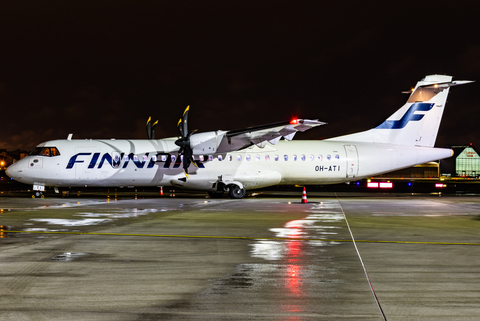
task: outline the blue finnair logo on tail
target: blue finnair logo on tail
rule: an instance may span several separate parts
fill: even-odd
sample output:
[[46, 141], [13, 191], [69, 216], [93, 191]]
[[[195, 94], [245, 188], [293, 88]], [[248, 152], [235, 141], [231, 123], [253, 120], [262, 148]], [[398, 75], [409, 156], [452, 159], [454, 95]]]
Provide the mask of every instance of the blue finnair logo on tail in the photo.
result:
[[426, 114], [415, 114], [416, 111], [422, 111], [426, 112], [430, 111], [433, 107], [435, 103], [413, 103], [404, 115], [400, 120], [387, 120], [383, 122], [383, 123], [376, 127], [376, 129], [401, 129], [406, 126], [408, 122], [413, 121], [420, 121]]

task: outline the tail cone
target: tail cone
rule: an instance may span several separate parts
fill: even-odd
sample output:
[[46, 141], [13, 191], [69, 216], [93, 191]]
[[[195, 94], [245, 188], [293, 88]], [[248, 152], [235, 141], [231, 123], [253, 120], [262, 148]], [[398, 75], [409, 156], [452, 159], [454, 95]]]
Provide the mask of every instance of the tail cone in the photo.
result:
[[303, 190], [302, 201], [302, 203], [308, 203], [307, 200], [306, 190], [304, 186]]

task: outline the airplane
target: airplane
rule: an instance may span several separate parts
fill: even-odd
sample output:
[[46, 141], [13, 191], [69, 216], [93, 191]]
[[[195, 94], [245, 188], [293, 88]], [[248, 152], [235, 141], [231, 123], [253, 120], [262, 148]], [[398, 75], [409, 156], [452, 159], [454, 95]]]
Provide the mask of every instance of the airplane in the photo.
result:
[[321, 140], [292, 141], [294, 134], [325, 124], [319, 120], [299, 119], [229, 131], [219, 130], [199, 133], [188, 130], [188, 106], [177, 125], [181, 137], [155, 139], [154, 132], [155, 123], [147, 122], [148, 139], [142, 140], [90, 139], [72, 139], [71, 133], [66, 140], [52, 140], [40, 144], [27, 156], [8, 167], [5, 174], [20, 182], [33, 185], [34, 197], [42, 197], [46, 187], [62, 188], [69, 187], [100, 187], [171, 186], [178, 188], [206, 191], [213, 197], [222, 197], [226, 191], [234, 199], [242, 199], [248, 190], [277, 185], [303, 185], [312, 184], [323, 185], [354, 181], [380, 174], [453, 156], [452, 150], [447, 148], [435, 148], [434, 146], [450, 87], [469, 83], [473, 81], [453, 81], [453, 76], [441, 75], [428, 75], [413, 87], [406, 103], [377, 127], [362, 132]]

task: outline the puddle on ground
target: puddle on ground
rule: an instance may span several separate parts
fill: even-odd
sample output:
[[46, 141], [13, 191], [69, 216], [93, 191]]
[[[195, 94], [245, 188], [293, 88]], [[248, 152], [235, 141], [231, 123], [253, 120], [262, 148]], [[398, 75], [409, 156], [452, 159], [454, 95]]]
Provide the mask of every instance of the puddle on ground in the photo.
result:
[[86, 256], [89, 254], [85, 253], [84, 253], [67, 252], [60, 254], [51, 258], [52, 261], [63, 262], [67, 262], [72, 261]]
[[[129, 218], [133, 218], [157, 212], [164, 212], [172, 209], [140, 209], [134, 208], [132, 209], [124, 209], [119, 211], [101, 212], [80, 212], [71, 216], [76, 217], [83, 217], [79, 219], [67, 219], [45, 218], [40, 218], [30, 219], [29, 221], [44, 223], [51, 225], [59, 225], [68, 227], [77, 226], [86, 226], [97, 225], [113, 221], [117, 219]], [[25, 225], [29, 225], [32, 223], [25, 223]], [[47, 230], [50, 231], [55, 231], [53, 230]]]
[[101, 223], [107, 222], [109, 220], [103, 219], [82, 219], [78, 220], [72, 219], [50, 219], [46, 218], [48, 219], [30, 219], [30, 221], [42, 222], [45, 223], [54, 225], [71, 226], [80, 226], [97, 225]]

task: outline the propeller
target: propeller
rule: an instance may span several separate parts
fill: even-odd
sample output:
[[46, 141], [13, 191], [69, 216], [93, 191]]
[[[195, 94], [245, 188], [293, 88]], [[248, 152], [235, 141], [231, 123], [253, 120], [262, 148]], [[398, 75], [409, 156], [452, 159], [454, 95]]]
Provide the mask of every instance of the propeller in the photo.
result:
[[151, 121], [151, 117], [148, 118], [146, 126], [147, 134], [148, 139], [155, 139], [155, 127], [158, 123], [158, 120], [153, 123], [152, 125]]
[[181, 137], [175, 141], [175, 144], [180, 147], [178, 152], [178, 156], [183, 155], [183, 168], [186, 176], [188, 179], [188, 171], [189, 165], [193, 163], [197, 167], [198, 167], [193, 157], [193, 151], [190, 144], [190, 136], [197, 131], [195, 130], [191, 132], [188, 132], [188, 123], [187, 119], [188, 119], [189, 106], [187, 106], [184, 112], [177, 125], [179, 132]]

